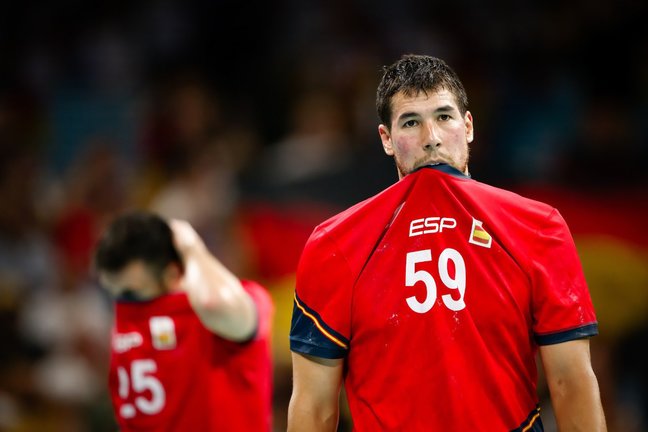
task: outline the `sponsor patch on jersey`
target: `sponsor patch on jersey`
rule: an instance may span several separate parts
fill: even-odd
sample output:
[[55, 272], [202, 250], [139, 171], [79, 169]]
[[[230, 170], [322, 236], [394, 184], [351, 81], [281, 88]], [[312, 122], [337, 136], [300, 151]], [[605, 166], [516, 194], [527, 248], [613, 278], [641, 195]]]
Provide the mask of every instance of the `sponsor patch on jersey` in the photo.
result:
[[469, 243], [475, 244], [483, 247], [490, 248], [492, 243], [492, 237], [487, 233], [483, 227], [483, 223], [478, 220], [473, 218], [473, 223], [471, 233], [469, 239]]
[[137, 332], [131, 332], [127, 333], [122, 333], [114, 334], [112, 340], [113, 350], [118, 353], [122, 353], [139, 346], [143, 344], [143, 339], [141, 334]]
[[151, 317], [149, 323], [151, 334], [152, 344], [155, 349], [162, 350], [168, 350], [176, 347], [176, 335], [174, 322], [169, 316], [158, 316], [154, 317]]

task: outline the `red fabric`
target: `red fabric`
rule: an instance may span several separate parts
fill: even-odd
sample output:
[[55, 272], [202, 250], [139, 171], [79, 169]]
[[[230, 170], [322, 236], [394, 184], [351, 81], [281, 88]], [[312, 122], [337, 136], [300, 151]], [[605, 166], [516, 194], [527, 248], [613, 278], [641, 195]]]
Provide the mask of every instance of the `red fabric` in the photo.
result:
[[[320, 328], [329, 328], [349, 340], [345, 385], [355, 429], [360, 430], [456, 431], [477, 430], [511, 430], [521, 426], [537, 405], [535, 356], [538, 348], [533, 335], [565, 335], [569, 338], [580, 337], [573, 330], [596, 324], [596, 318], [571, 236], [561, 216], [550, 206], [470, 180], [431, 169], [423, 169], [407, 177], [375, 197], [353, 207], [319, 226], [308, 241], [298, 269], [296, 293]], [[302, 334], [290, 334], [293, 350], [308, 352], [308, 345], [321, 341], [324, 348], [330, 339], [315, 325]], [[410, 304], [420, 308], [417, 313]]]
[[[189, 304], [185, 293], [170, 294], [148, 302], [117, 303], [112, 340], [112, 352], [109, 384], [117, 421], [122, 431], [269, 431], [271, 427], [271, 384], [272, 370], [269, 344], [272, 304], [269, 296], [261, 286], [251, 282], [244, 282], [244, 286], [255, 300], [260, 319], [258, 331], [254, 340], [241, 344], [228, 341], [216, 336], [203, 326]], [[173, 329], [169, 331], [169, 321]]]

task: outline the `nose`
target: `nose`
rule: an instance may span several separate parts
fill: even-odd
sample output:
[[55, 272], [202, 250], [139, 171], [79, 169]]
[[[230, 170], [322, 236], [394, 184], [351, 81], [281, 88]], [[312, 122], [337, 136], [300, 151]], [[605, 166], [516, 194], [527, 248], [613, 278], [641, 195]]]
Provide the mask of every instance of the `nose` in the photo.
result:
[[424, 149], [427, 151], [431, 151], [441, 146], [442, 144], [437, 128], [433, 121], [431, 121], [426, 123], [426, 128], [424, 128], [425, 134], [425, 140]]

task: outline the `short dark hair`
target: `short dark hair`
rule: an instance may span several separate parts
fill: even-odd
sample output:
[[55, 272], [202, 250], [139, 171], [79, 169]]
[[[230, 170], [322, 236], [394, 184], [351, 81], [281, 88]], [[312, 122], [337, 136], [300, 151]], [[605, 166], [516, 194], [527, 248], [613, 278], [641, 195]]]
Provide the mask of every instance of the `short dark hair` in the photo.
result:
[[461, 114], [465, 114], [468, 108], [468, 101], [465, 89], [456, 73], [442, 60], [433, 56], [407, 54], [391, 65], [383, 67], [383, 75], [376, 94], [376, 107], [379, 118], [382, 124], [391, 127], [391, 101], [393, 96], [399, 92], [409, 96], [415, 95], [421, 92], [425, 93], [443, 88], [448, 90], [454, 95]]
[[140, 211], [133, 211], [122, 214], [114, 219], [105, 231], [99, 241], [95, 252], [94, 263], [96, 270], [112, 273], [120, 271], [132, 262], [140, 260], [158, 274], [170, 263], [176, 263], [182, 266], [182, 260], [174, 245], [172, 232], [168, 224], [159, 216], [153, 213]]

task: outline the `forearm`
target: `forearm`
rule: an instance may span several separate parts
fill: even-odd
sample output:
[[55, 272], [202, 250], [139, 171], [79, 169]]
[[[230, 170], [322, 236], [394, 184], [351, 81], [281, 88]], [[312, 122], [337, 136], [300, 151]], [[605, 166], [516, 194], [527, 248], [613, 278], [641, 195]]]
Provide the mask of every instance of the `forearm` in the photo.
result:
[[177, 250], [182, 257], [185, 265], [185, 271], [180, 288], [186, 292], [191, 305], [201, 321], [207, 328], [224, 338], [236, 341], [242, 341], [251, 337], [257, 325], [257, 312], [253, 299], [243, 287], [238, 278], [217, 260], [209, 251], [202, 240], [187, 221], [171, 220], [170, 224], [174, 237], [174, 243]]
[[295, 432], [306, 431], [331, 432], [337, 429], [339, 414], [339, 399], [344, 359], [325, 359], [292, 352], [293, 380], [293, 390], [290, 401], [288, 413], [288, 432]]
[[607, 430], [599, 393], [598, 381], [590, 369], [583, 372], [582, 376], [560, 381], [550, 385], [552, 403], [559, 431], [564, 432], [603, 432]]
[[310, 404], [293, 395], [290, 402], [288, 414], [288, 432], [310, 431], [317, 432], [332, 432], [337, 430], [339, 415], [339, 410], [337, 405], [326, 407]]
[[237, 277], [226, 268], [202, 245], [196, 245], [184, 253], [185, 265], [185, 275], [183, 287], [194, 309], [206, 326], [230, 339], [237, 340], [245, 339], [251, 335], [256, 325], [256, 311], [253, 301], [244, 289]]
[[232, 300], [233, 294], [231, 291], [238, 291], [240, 284], [239, 279], [226, 268], [208, 251], [203, 244], [191, 246], [193, 248], [183, 251], [183, 257], [185, 264], [184, 286], [183, 287], [192, 302], [203, 307], [208, 307], [215, 309], [222, 307]]

